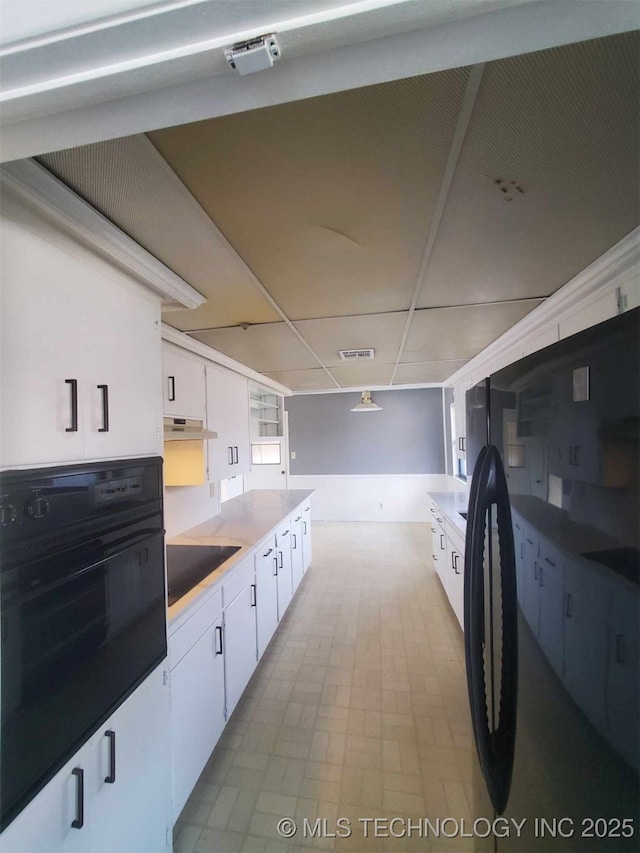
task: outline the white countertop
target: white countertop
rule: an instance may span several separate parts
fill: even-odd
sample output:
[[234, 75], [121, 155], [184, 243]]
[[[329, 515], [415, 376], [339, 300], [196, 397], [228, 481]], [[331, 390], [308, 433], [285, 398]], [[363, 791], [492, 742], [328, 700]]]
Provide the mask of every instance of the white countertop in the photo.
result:
[[220, 514], [168, 540], [166, 545], [239, 545], [240, 549], [168, 609], [168, 619], [172, 630], [175, 626], [176, 618], [183, 615], [203, 592], [219, 585], [224, 576], [241, 563], [249, 552], [255, 548], [280, 522], [289, 515], [311, 495], [313, 490], [253, 490], [223, 503]]
[[456, 527], [464, 538], [466, 535], [466, 520], [458, 513], [467, 511], [468, 500], [466, 491], [450, 491], [448, 492], [429, 492], [430, 496], [447, 519], [450, 522]]

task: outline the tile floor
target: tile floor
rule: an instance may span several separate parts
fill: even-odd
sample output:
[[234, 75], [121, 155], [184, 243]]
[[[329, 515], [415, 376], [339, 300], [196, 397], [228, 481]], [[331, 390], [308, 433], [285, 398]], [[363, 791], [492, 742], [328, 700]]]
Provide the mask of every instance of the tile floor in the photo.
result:
[[[231, 853], [235, 851], [308, 851], [312, 849], [346, 851], [464, 850], [469, 841], [425, 838], [422, 831], [408, 828], [407, 818], [469, 818], [472, 735], [467, 703], [462, 634], [431, 563], [430, 533], [427, 524], [315, 523], [313, 529], [313, 562], [173, 831], [175, 853]], [[283, 816], [295, 819], [298, 829], [293, 839], [279, 837], [277, 823]], [[312, 828], [320, 817], [315, 838], [305, 831], [304, 818]], [[328, 833], [345, 833], [350, 827], [351, 837], [331, 837]], [[365, 818], [383, 818], [377, 826]], [[392, 825], [383, 821], [401, 817]]]

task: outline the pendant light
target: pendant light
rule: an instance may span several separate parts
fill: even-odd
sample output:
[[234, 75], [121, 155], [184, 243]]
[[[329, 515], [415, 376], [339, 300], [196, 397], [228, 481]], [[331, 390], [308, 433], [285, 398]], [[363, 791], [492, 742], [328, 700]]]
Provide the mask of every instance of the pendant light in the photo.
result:
[[371, 392], [366, 390], [362, 392], [361, 398], [361, 402], [351, 409], [352, 412], [366, 412], [379, 411], [383, 409], [372, 400]]

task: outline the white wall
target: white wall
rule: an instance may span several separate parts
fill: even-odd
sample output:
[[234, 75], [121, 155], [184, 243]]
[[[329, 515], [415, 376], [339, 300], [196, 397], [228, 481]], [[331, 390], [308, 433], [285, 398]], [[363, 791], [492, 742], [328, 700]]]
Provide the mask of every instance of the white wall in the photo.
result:
[[165, 488], [164, 521], [167, 540], [220, 513], [219, 484], [215, 484], [215, 497], [210, 496], [210, 483], [199, 486], [169, 487]]
[[461, 491], [465, 489], [465, 485], [444, 474], [426, 475], [302, 475], [289, 477], [289, 489], [313, 489], [312, 504], [312, 517], [314, 521], [339, 521], [422, 522], [429, 520], [428, 496], [430, 492]]

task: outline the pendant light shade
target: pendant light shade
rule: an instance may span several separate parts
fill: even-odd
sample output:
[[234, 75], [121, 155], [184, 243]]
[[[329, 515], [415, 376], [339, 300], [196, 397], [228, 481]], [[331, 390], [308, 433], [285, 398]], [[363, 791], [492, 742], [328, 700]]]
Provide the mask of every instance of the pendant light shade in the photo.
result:
[[370, 391], [362, 391], [361, 402], [350, 410], [354, 412], [365, 412], [378, 411], [382, 410], [382, 407], [373, 402]]

